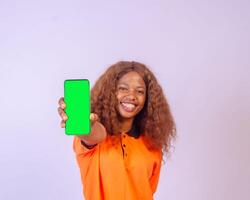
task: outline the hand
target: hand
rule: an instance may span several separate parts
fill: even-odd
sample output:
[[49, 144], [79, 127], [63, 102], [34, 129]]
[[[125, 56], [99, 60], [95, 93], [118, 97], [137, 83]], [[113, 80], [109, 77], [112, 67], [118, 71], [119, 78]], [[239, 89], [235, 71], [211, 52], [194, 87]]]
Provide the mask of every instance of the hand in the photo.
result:
[[62, 120], [60, 124], [61, 128], [65, 128], [65, 124], [67, 119], [68, 119], [68, 117], [65, 112], [64, 110], [66, 107], [66, 105], [64, 101], [64, 97], [61, 97], [59, 100], [58, 105], [59, 103], [58, 111], [59, 115], [60, 115]]
[[[91, 133], [88, 135], [81, 135], [76, 137], [78, 137], [86, 143], [91, 145], [92, 144], [96, 144], [102, 141], [106, 138], [107, 134], [106, 129], [99, 121], [99, 118], [97, 114], [93, 113], [91, 113], [90, 116], [91, 129]], [[58, 112], [62, 120], [60, 124], [61, 128], [65, 128], [65, 124], [68, 118], [64, 110], [66, 107], [66, 105], [63, 97], [61, 97], [58, 102], [59, 106], [58, 108]]]
[[[61, 127], [64, 128], [65, 128], [65, 124], [67, 119], [68, 119], [68, 117], [65, 112], [64, 109], [65, 111], [66, 105], [64, 99], [64, 97], [61, 97], [58, 102], [59, 106], [58, 108], [58, 112], [62, 119], [61, 123], [60, 124]], [[99, 118], [97, 114], [93, 113], [91, 113], [90, 116], [91, 127], [93, 126], [95, 122], [99, 121]]]
[[91, 113], [90, 116], [91, 127], [91, 131], [89, 135], [81, 135], [76, 137], [78, 137], [85, 143], [89, 145], [93, 145], [101, 142], [106, 138], [107, 134], [106, 129], [103, 124], [99, 122], [99, 118], [97, 114], [93, 113]]

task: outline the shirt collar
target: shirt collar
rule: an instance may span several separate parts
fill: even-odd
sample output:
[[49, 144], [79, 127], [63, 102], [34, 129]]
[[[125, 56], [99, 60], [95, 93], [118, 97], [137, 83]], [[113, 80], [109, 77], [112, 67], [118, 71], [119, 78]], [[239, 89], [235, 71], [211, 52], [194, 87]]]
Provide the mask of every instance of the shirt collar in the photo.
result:
[[140, 133], [138, 128], [134, 123], [131, 128], [127, 133], [128, 135], [133, 137], [137, 139], [138, 137], [139, 139]]

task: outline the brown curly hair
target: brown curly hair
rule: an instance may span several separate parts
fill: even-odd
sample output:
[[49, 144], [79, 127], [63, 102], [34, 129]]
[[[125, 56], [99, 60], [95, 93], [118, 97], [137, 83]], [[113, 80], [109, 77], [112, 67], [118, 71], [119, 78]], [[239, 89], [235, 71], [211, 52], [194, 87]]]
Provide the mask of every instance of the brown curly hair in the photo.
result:
[[108, 134], [114, 136], [120, 135], [119, 131], [119, 125], [118, 114], [116, 110], [117, 98], [116, 99], [117, 83], [120, 78], [127, 73], [133, 71], [137, 72], [143, 79], [146, 86], [146, 100], [143, 108], [135, 118], [134, 122], [138, 128], [140, 133], [145, 135], [146, 143], [149, 148], [162, 149], [164, 153], [169, 153], [172, 140], [176, 135], [176, 130], [174, 120], [171, 113], [169, 105], [165, 97], [162, 89], [153, 73], [143, 64], [135, 61], [119, 61], [108, 68], [104, 74], [100, 76], [91, 90], [91, 112], [96, 113], [99, 117], [101, 122], [106, 128]]

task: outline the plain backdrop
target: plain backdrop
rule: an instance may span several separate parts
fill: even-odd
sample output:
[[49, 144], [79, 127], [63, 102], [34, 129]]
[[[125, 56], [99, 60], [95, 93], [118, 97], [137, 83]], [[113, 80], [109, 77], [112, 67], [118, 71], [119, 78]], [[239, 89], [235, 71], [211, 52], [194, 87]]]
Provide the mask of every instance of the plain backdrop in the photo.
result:
[[108, 66], [120, 60], [132, 60], [144, 63], [154, 72], [163, 88], [172, 110], [177, 126], [178, 136], [171, 156], [162, 168], [158, 189], [155, 195], [155, 200], [223, 200], [250, 200], [250, 76], [250, 2], [246, 0], [154, 0], [100, 1], [50, 0], [36, 1], [0, 0], [0, 163], [0, 200], [7, 200], [58, 200], [83, 200], [80, 175], [72, 148], [72, 137], [66, 136], [60, 126], [60, 118], [57, 113], [58, 101], [63, 94], [63, 80], [71, 78], [88, 78], [92, 85]]

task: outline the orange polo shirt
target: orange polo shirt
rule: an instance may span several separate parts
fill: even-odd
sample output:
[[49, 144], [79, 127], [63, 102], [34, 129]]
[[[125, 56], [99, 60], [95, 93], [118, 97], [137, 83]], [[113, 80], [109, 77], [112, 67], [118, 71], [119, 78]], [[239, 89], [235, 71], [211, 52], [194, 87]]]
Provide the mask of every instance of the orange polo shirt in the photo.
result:
[[81, 178], [83, 186], [83, 193], [86, 200], [153, 200], [153, 195], [156, 190], [160, 172], [162, 158], [162, 154], [161, 150], [148, 150], [142, 138], [146, 136], [140, 135], [138, 139], [125, 133], [120, 134], [120, 144], [114, 145], [111, 144], [112, 137], [108, 136], [104, 141], [100, 143], [92, 149], [89, 149], [82, 145], [80, 138], [74, 137], [73, 146], [79, 168], [80, 168]]

